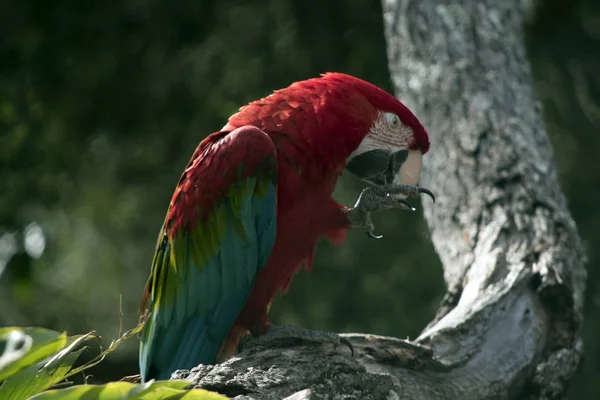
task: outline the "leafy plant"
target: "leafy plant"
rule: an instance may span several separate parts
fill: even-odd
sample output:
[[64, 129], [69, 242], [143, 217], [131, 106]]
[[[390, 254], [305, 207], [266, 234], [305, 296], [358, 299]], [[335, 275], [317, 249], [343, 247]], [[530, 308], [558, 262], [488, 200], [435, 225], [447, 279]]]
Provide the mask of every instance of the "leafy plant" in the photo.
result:
[[[61, 333], [43, 328], [31, 327], [24, 328], [16, 327], [0, 328], [0, 343], [4, 349], [0, 356], [0, 399], [21, 400], [33, 399], [38, 400], [63, 399], [71, 400], [84, 399], [131, 399], [156, 400], [160, 399], [211, 400], [222, 400], [226, 397], [200, 389], [186, 389], [191, 383], [183, 381], [151, 381], [141, 384], [126, 382], [113, 382], [102, 385], [77, 385], [66, 388], [48, 390], [62, 383], [69, 385], [68, 378], [98, 364], [124, 341], [137, 334], [143, 326], [141, 324], [111, 342], [107, 349], [102, 348], [100, 337], [94, 332], [69, 337], [65, 332]], [[74, 367], [76, 361], [92, 341], [97, 341], [102, 351], [96, 357], [80, 366]]]

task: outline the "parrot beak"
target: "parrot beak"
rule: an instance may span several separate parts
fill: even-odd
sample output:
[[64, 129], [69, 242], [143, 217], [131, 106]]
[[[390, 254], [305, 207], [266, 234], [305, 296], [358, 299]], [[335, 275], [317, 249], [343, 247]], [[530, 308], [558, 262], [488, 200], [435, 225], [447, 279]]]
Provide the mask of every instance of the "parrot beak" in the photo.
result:
[[[419, 179], [422, 165], [422, 154], [420, 150], [400, 150], [394, 153], [379, 149], [374, 149], [358, 154], [349, 160], [346, 167], [349, 171], [361, 179], [376, 186], [388, 184], [416, 185]], [[395, 195], [400, 198], [404, 198], [404, 195]]]
[[[394, 175], [393, 183], [396, 184], [416, 186], [419, 180], [422, 166], [422, 152], [419, 150], [410, 150], [405, 160], [401, 165], [398, 171]], [[406, 198], [406, 196], [401, 194], [396, 194], [395, 197], [400, 198]]]

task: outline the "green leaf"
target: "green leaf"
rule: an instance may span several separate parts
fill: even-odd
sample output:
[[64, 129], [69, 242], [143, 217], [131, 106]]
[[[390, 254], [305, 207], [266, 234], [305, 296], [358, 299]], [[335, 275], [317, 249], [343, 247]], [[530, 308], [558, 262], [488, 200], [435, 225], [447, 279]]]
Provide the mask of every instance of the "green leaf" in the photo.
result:
[[84, 335], [78, 335], [72, 336], [68, 338], [68, 344], [65, 348], [58, 352], [51, 358], [49, 359], [43, 367], [47, 369], [57, 367], [64, 364], [63, 360], [65, 360], [69, 355], [82, 347], [83, 343], [91, 339], [96, 339], [100, 342], [100, 338], [93, 331]]
[[68, 346], [56, 353], [50, 358], [45, 359], [20, 371], [6, 380], [0, 387], [0, 399], [25, 400], [55, 385], [63, 380], [79, 356], [86, 349], [82, 346], [85, 341], [98, 337], [92, 333], [84, 335], [76, 335], [67, 339]]
[[8, 328], [0, 328], [0, 341], [5, 342], [4, 351], [0, 358], [0, 382], [23, 369], [39, 362], [64, 348], [67, 344], [67, 334], [41, 328], [26, 328], [10, 327]]
[[110, 399], [163, 400], [224, 400], [228, 398], [200, 389], [186, 389], [191, 383], [183, 381], [152, 381], [142, 384], [135, 384], [127, 382], [116, 382], [103, 385], [84, 385], [46, 391], [73, 374], [84, 370], [98, 363], [108, 354], [116, 349], [121, 343], [139, 332], [142, 323], [112, 342], [109, 347], [89, 362], [78, 368], [72, 367], [90, 339], [101, 339], [93, 332], [83, 335], [79, 335], [67, 338], [66, 333], [60, 333], [38, 328], [10, 328], [0, 329], [0, 337], [6, 342], [5, 349], [0, 361], [3, 368], [0, 372], [6, 378], [0, 389], [0, 399], [22, 400], [33, 399], [76, 399], [97, 400]]
[[[92, 367], [98, 364], [103, 361], [106, 356], [115, 350], [121, 344], [126, 340], [134, 336], [140, 332], [144, 325], [144, 323], [140, 323], [134, 328], [124, 333], [122, 336], [117, 339], [112, 341], [109, 346], [106, 350], [102, 350], [100, 354], [93, 359], [81, 366], [77, 368], [71, 370], [65, 377], [69, 377]], [[88, 335], [91, 335], [99, 340], [101, 339], [93, 333], [89, 333]]]
[[191, 384], [189, 382], [181, 381], [151, 381], [143, 384], [134, 384], [126, 382], [116, 382], [103, 385], [84, 385], [63, 389], [46, 391], [31, 398], [30, 400], [78, 400], [82, 399], [89, 400], [167, 400], [228, 400], [223, 396], [201, 389], [194, 389], [188, 390], [183, 389]]
[[85, 349], [82, 348], [75, 351], [71, 351], [62, 358], [59, 364], [55, 365], [50, 365], [46, 360], [28, 367], [7, 379], [0, 388], [0, 399], [25, 400], [55, 385], [63, 380], [79, 356]]

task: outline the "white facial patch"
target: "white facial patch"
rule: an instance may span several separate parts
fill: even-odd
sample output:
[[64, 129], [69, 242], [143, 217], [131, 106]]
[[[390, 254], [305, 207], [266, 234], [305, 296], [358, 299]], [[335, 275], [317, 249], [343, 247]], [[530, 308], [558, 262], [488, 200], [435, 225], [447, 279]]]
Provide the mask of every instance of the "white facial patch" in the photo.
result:
[[384, 150], [390, 153], [394, 153], [400, 150], [407, 149], [411, 140], [414, 136], [412, 128], [404, 125], [396, 114], [383, 112], [379, 112], [369, 132], [362, 141], [356, 150], [348, 156], [348, 161], [357, 155], [372, 150]]
[[411, 140], [414, 136], [413, 129], [401, 122], [400, 118], [396, 114], [390, 113], [379, 112], [379, 116], [375, 121], [367, 137], [372, 138], [379, 143], [379, 148], [382, 148], [382, 145], [386, 147], [392, 152], [403, 149], [407, 149]]
[[382, 144], [375, 139], [367, 135], [362, 141], [356, 150], [350, 154], [346, 161], [349, 161], [357, 155], [373, 150], [382, 149]]

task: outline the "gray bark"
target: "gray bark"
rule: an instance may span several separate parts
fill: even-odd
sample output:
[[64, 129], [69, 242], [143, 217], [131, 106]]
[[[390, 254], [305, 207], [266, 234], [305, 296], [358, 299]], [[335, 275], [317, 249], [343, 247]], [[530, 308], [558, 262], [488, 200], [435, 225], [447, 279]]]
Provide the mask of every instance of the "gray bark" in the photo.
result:
[[423, 202], [434, 245], [442, 260], [448, 292], [436, 317], [414, 342], [363, 334], [344, 335], [356, 346], [355, 358], [343, 345], [336, 349], [290, 341], [266, 348], [252, 341], [238, 356], [218, 366], [204, 366], [175, 376], [239, 399], [369, 399], [473, 399], [560, 398], [581, 362], [583, 348], [580, 334], [585, 277], [584, 256], [580, 240], [557, 180], [552, 150], [541, 120], [540, 107], [533, 95], [522, 27], [524, 14], [521, 0], [383, 0], [390, 66], [396, 94], [426, 124], [433, 144], [427, 156], [421, 185], [433, 189], [439, 199], [435, 205]]

